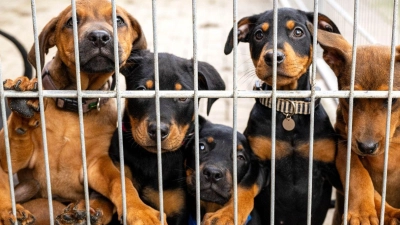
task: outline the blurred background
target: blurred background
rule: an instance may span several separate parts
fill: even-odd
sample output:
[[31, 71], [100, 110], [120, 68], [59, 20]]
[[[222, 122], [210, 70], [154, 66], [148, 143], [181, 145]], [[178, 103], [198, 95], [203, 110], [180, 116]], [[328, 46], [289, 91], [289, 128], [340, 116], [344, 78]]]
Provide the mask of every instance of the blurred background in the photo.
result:
[[[233, 25], [233, 2], [226, 0], [202, 0], [197, 2], [198, 59], [209, 63], [217, 69], [225, 81], [228, 90], [232, 90], [233, 59], [231, 55], [226, 56], [223, 51], [227, 36]], [[157, 0], [158, 51], [162, 52], [168, 52], [184, 58], [193, 58], [193, 39], [192, 0]], [[359, 2], [358, 44], [383, 44], [388, 46], [391, 42], [392, 28], [393, 0], [364, 0]], [[14, 0], [0, 3], [0, 29], [9, 33], [21, 42], [28, 52], [33, 43], [33, 30], [31, 14], [31, 0]], [[348, 41], [352, 43], [353, 33], [354, 0], [319, 0], [319, 11], [333, 20]], [[123, 7], [137, 19], [141, 25], [147, 38], [149, 49], [153, 51], [152, 5], [151, 1], [137, 0], [118, 0], [117, 4]], [[2, 79], [21, 76], [23, 72], [23, 62], [16, 47], [0, 35], [0, 66]], [[257, 80], [249, 53], [248, 44], [240, 43], [238, 50], [238, 84], [239, 90], [251, 90], [254, 83]], [[48, 21], [72, 2], [67, 0], [36, 0], [38, 28], [40, 32]], [[220, 99], [215, 103], [208, 118], [214, 122], [232, 125], [232, 99]], [[269, 0], [238, 0], [238, 19], [272, 9], [273, 3]], [[323, 90], [337, 90], [336, 79], [323, 60], [319, 59], [317, 63], [318, 72], [317, 85]], [[248, 115], [255, 100], [242, 98], [238, 102], [238, 130], [242, 132], [246, 126]], [[313, 11], [315, 1], [309, 0], [278, 0], [279, 7], [291, 7], [301, 9], [305, 11]], [[335, 99], [323, 99], [323, 103], [330, 116], [332, 123], [334, 123], [336, 106]], [[201, 114], [205, 116], [205, 101], [201, 101]], [[54, 54], [54, 48], [45, 59], [49, 61]], [[326, 224], [330, 224], [329, 217]]]

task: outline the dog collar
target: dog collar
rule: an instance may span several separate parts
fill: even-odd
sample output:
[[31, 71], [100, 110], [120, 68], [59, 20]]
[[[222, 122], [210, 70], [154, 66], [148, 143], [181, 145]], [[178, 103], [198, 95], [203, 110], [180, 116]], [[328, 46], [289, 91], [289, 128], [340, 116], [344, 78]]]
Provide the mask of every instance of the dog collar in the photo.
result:
[[[100, 111], [101, 105], [105, 104], [109, 99], [110, 98], [85, 98], [83, 99], [82, 100], [82, 107], [83, 113], [89, 112], [93, 109], [98, 109], [96, 110]], [[57, 107], [61, 109], [64, 109], [69, 111], [78, 112], [78, 100], [74, 98], [53, 98], [55, 101]], [[49, 61], [45, 66], [42, 72], [42, 81], [43, 87], [47, 90], [58, 90], [58, 89], [55, 85], [50, 75], [48, 68], [52, 61]], [[102, 90], [110, 90], [110, 80], [108, 80], [106, 84], [103, 86]]]
[[[309, 115], [311, 112], [311, 101], [303, 101], [288, 99], [281, 99], [281, 98], [276, 100], [276, 111], [282, 112], [287, 118], [283, 120], [282, 125], [285, 130], [290, 131], [294, 129], [295, 125], [295, 121], [290, 117], [295, 114], [305, 115]], [[257, 98], [257, 101], [268, 108], [272, 108], [272, 98]], [[254, 86], [253, 90], [263, 90], [266, 85], [264, 82], [257, 80]], [[319, 105], [320, 100], [319, 98], [315, 100], [315, 108]], [[320, 89], [317, 86], [316, 89]]]

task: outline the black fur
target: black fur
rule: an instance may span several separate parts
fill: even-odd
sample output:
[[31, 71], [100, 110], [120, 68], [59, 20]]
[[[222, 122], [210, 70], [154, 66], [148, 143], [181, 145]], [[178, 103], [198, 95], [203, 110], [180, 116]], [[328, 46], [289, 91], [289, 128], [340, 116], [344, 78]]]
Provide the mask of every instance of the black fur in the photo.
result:
[[[133, 178], [135, 186], [140, 196], [145, 203], [155, 208], [158, 203], [146, 198], [145, 190], [152, 190], [158, 193], [158, 176], [156, 146], [156, 136], [151, 130], [156, 121], [155, 98], [131, 98], [127, 100], [123, 121], [124, 127], [123, 137], [125, 166], [128, 166]], [[163, 188], [164, 192], [169, 191], [186, 193], [184, 162], [184, 145], [192, 136], [194, 128], [194, 98], [161, 98], [160, 103], [162, 136], [168, 135], [162, 142], [162, 156]], [[165, 53], [159, 53], [159, 90], [176, 90], [179, 85], [181, 90], [193, 90], [194, 79], [192, 61]], [[153, 91], [155, 87], [148, 84], [154, 81], [154, 55], [148, 51], [134, 51], [131, 56], [126, 67], [121, 70], [126, 78], [127, 90], [147, 90], [150, 86]], [[199, 90], [225, 90], [225, 85], [219, 74], [212, 66], [204, 62], [199, 62], [198, 66], [199, 84]], [[131, 120], [146, 121], [148, 125], [145, 136], [149, 139], [147, 144], [139, 144], [140, 140], [135, 140], [132, 129]], [[171, 215], [167, 215], [167, 224], [187, 224], [186, 201], [183, 201], [179, 211]], [[176, 138], [177, 132], [168, 133], [174, 123], [179, 131], [184, 133], [182, 141], [172, 148], [163, 142]], [[119, 161], [118, 136], [115, 132], [110, 149], [110, 155], [114, 161]], [[170, 207], [171, 203], [165, 202], [164, 208]], [[211, 99], [209, 103], [209, 108], [216, 99]], [[133, 126], [133, 130], [139, 128]], [[176, 200], [173, 204], [178, 204]]]
[[[219, 124], [214, 124], [200, 117], [199, 145], [200, 183], [200, 198], [202, 202], [210, 202], [215, 203], [221, 207], [231, 199], [233, 191], [233, 146], [233, 128]], [[259, 161], [252, 151], [246, 139], [242, 133], [237, 132], [237, 145], [244, 148], [237, 150], [237, 178], [238, 184], [244, 187], [249, 187], [262, 177], [267, 176], [269, 173], [261, 174], [263, 171]], [[187, 177], [187, 181], [189, 196], [189, 208], [192, 216], [194, 219], [196, 214], [195, 201], [196, 182], [195, 177], [195, 147], [193, 141], [189, 147], [188, 155], [186, 161], [186, 170], [190, 171]], [[256, 210], [252, 210], [251, 217], [247, 225], [261, 224], [260, 218]], [[205, 213], [212, 209], [201, 207], [202, 217]], [[208, 140], [212, 138], [212, 143]]]
[[[291, 117], [296, 123], [294, 130], [288, 131], [283, 128], [282, 122], [287, 116], [278, 111], [276, 115], [276, 142], [284, 143], [289, 149], [276, 148], [277, 156], [276, 161], [275, 224], [306, 224], [307, 219], [308, 175], [308, 166], [309, 162], [308, 155], [300, 152], [299, 147], [309, 144], [310, 126], [310, 115], [295, 114]], [[286, 75], [290, 75], [291, 70], [284, 67], [285, 60], [297, 58], [306, 58], [311, 61], [312, 34], [307, 30], [307, 23], [313, 23], [314, 14], [293, 9], [283, 8], [278, 10], [278, 39], [277, 44], [278, 52], [283, 53], [283, 61], [277, 65], [278, 71], [278, 79], [284, 79]], [[331, 205], [331, 197], [332, 185], [341, 189], [341, 183], [335, 166], [334, 157], [329, 161], [314, 160], [313, 164], [312, 191], [312, 225], [323, 224], [327, 212]], [[252, 60], [265, 60], [267, 74], [272, 72], [272, 62], [267, 63], [266, 56], [260, 55], [273, 48], [273, 11], [269, 10], [263, 13], [241, 19], [238, 24], [242, 25], [238, 41], [249, 43]], [[263, 138], [267, 140], [271, 140], [272, 109], [262, 105], [258, 98], [252, 110], [244, 133], [247, 138]], [[323, 107], [317, 99], [315, 109], [314, 142], [330, 140], [336, 143], [337, 139], [335, 132]], [[270, 224], [270, 198], [271, 188], [268, 184], [256, 198], [255, 206], [260, 213], [264, 224]], [[293, 85], [293, 90], [310, 90], [311, 88], [308, 68], [309, 64], [298, 65], [298, 67], [304, 66], [305, 73], [298, 78], [297, 85]], [[318, 19], [318, 27], [338, 34], [339, 31], [335, 24], [325, 15], [319, 14]], [[272, 90], [268, 75], [256, 74], [261, 79], [265, 78], [262, 90]], [[233, 47], [232, 30], [225, 45], [225, 53], [229, 54]], [[314, 149], [314, 155], [323, 155], [324, 150], [335, 156], [337, 147], [333, 149]], [[295, 37], [293, 32], [297, 29], [303, 32], [301, 37]], [[250, 143], [252, 149], [263, 149], [263, 147]], [[270, 169], [271, 161], [267, 158], [264, 163]], [[297, 99], [288, 100], [310, 101], [310, 99]], [[262, 34], [258, 33], [258, 38], [254, 35], [261, 30]], [[260, 155], [267, 155], [263, 151]], [[291, 48], [295, 53], [290, 53]], [[294, 28], [290, 29], [292, 23]], [[270, 149], [263, 150], [270, 151]]]

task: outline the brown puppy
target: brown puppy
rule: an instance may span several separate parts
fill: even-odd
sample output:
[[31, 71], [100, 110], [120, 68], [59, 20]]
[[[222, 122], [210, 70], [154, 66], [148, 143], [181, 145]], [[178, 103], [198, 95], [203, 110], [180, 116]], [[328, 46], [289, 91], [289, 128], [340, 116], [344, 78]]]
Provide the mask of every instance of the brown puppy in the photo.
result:
[[[44, 98], [44, 110], [46, 121], [47, 143], [49, 156], [52, 196], [64, 202], [71, 202], [84, 198], [83, 181], [83, 172], [81, 154], [79, 124], [76, 99], [56, 98]], [[110, 1], [104, 0], [91, 1], [77, 0], [78, 31], [82, 90], [104, 90], [109, 88], [108, 80], [114, 72], [114, 51], [112, 21], [112, 7]], [[117, 116], [114, 99], [84, 99], [84, 116], [85, 142], [89, 188], [96, 191], [112, 201], [116, 207], [119, 217], [122, 213], [121, 180], [119, 171], [108, 156], [109, 143], [115, 128]], [[36, 197], [47, 197], [43, 145], [37, 99], [21, 99], [16, 98], [8, 100], [13, 112], [8, 121], [9, 138], [11, 147], [12, 167], [12, 173], [18, 172], [20, 181], [30, 177], [38, 181], [41, 188]], [[45, 27], [39, 36], [40, 48], [41, 68], [44, 64], [44, 57], [50, 47], [56, 46], [58, 50], [54, 58], [45, 68], [43, 77], [45, 89], [76, 90], [76, 73], [73, 42], [72, 14], [71, 7], [67, 7], [60, 15], [52, 19]], [[118, 44], [120, 65], [124, 64], [132, 49], [146, 49], [146, 41], [144, 35], [138, 22], [122, 8], [117, 7]], [[0, 147], [0, 225], [8, 224], [17, 220], [22, 224], [31, 224], [34, 219], [30, 213], [21, 206], [17, 205], [17, 219], [11, 213], [11, 203], [7, 171], [4, 136], [1, 130]], [[154, 224], [159, 222], [159, 212], [144, 204], [140, 199], [131, 182], [126, 179], [127, 203], [127, 220], [129, 224]], [[37, 90], [37, 81], [21, 77], [13, 81], [8, 79], [5, 83], [5, 88], [20, 91]], [[34, 61], [35, 52], [33, 47], [29, 55], [30, 62], [35, 65]]]
[[[354, 98], [354, 104], [351, 146], [352, 150], [351, 155], [350, 182], [348, 222], [353, 225], [360, 224], [378, 224], [378, 217], [380, 213], [382, 184], [385, 141], [386, 120], [388, 103], [386, 99]], [[383, 46], [361, 46], [357, 48], [355, 83], [354, 89], [359, 91], [372, 90], [380, 90], [385, 91], [389, 90], [390, 48]], [[389, 154], [388, 169], [387, 194], [385, 212], [385, 224], [398, 224], [400, 217], [400, 210], [392, 207], [400, 208], [400, 196], [397, 191], [400, 186], [400, 168], [398, 164], [400, 157], [400, 135], [399, 131], [400, 121], [400, 103], [393, 98], [391, 116]], [[350, 85], [352, 54], [352, 46], [340, 35], [318, 30], [318, 42], [324, 50], [323, 56], [337, 76], [339, 90], [350, 90]], [[336, 165], [341, 177], [343, 185], [345, 181], [348, 124], [349, 102], [347, 98], [342, 98], [339, 103], [335, 128], [340, 136]], [[394, 90], [400, 90], [400, 46], [396, 47], [396, 52], [394, 82]], [[373, 62], [370, 61], [373, 56]]]

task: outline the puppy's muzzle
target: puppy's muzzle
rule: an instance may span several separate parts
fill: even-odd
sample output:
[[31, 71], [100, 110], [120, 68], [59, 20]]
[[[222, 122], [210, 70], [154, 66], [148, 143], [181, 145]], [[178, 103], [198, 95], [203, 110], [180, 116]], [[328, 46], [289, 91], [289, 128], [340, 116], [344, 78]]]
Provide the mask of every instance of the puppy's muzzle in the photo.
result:
[[[157, 139], [157, 124], [155, 123], [149, 123], [147, 130], [149, 137], [154, 141], [158, 140]], [[161, 141], [165, 140], [169, 135], [170, 131], [169, 125], [165, 123], [161, 122], [160, 125]]]
[[206, 180], [211, 183], [217, 183], [224, 178], [224, 174], [222, 170], [214, 166], [210, 165], [204, 167], [202, 173], [205, 179]]
[[106, 46], [111, 40], [112, 39], [110, 34], [107, 32], [103, 30], [96, 30], [91, 32], [87, 35], [87, 39], [96, 47], [100, 48]]
[[[273, 50], [269, 50], [265, 53], [264, 58], [265, 63], [269, 66], [272, 66], [273, 64], [273, 58], [274, 60], [273, 54]], [[285, 54], [280, 50], [278, 50], [277, 53], [277, 65], [279, 65], [284, 62], [285, 58]]]
[[370, 141], [361, 142], [357, 141], [357, 144], [359, 151], [365, 154], [374, 154], [378, 148], [379, 144], [378, 142]]

